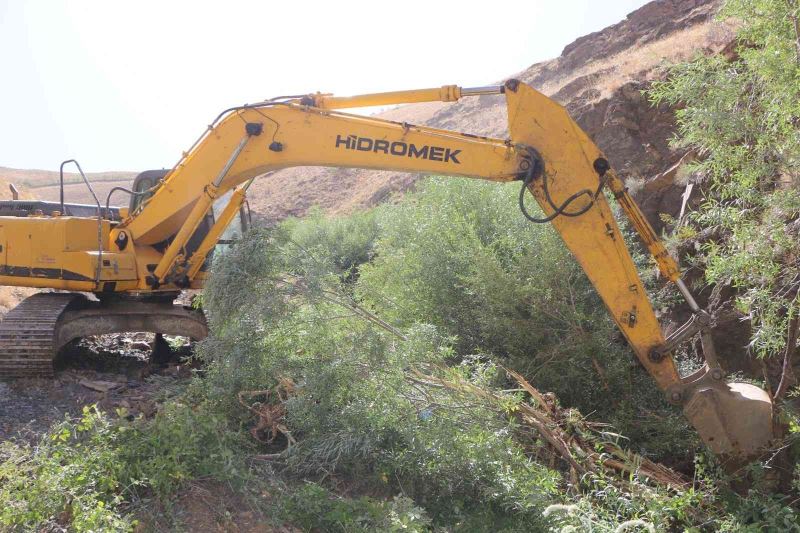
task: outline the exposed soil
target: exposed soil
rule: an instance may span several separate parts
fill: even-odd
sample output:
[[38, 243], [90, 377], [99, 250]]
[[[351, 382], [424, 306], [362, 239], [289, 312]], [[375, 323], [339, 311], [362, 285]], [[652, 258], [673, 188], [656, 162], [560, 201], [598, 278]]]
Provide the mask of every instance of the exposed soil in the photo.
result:
[[[138, 517], [140, 523], [137, 529], [137, 533], [153, 531], [168, 531], [246, 533], [298, 533], [302, 530], [289, 525], [271, 525], [270, 519], [244, 496], [227, 485], [211, 480], [195, 481], [178, 493], [172, 502], [168, 513], [154, 513], [150, 510]], [[261, 501], [269, 501], [272, 497], [267, 492], [257, 496]]]
[[121, 408], [130, 416], [150, 416], [156, 412], [158, 400], [166, 387], [190, 376], [192, 370], [180, 360], [190, 352], [188, 347], [170, 349], [161, 344], [155, 358], [161, 360], [160, 365], [150, 361], [154, 334], [128, 334], [124, 335], [106, 335], [82, 340], [65, 348], [56, 361], [56, 379], [26, 379], [0, 383], [0, 440], [19, 439], [34, 443], [55, 423], [67, 417], [79, 416], [84, 405], [96, 404], [105, 412], [114, 413]]

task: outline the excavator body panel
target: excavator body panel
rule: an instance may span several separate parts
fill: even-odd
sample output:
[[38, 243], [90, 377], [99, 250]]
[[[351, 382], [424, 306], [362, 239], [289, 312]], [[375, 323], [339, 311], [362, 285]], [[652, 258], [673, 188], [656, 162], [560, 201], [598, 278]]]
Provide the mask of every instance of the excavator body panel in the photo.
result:
[[[7, 285], [26, 285], [25, 279], [32, 278], [66, 282], [64, 287], [76, 290], [96, 290], [96, 285], [98, 262], [96, 258], [100, 244], [107, 250], [110, 227], [110, 221], [75, 217], [45, 216], [11, 217], [0, 217], [0, 227], [5, 232], [4, 260], [0, 266], [0, 283]], [[109, 254], [107, 267], [101, 266], [100, 279], [133, 279], [133, 256], [125, 257], [121, 254]], [[9, 278], [24, 280], [16, 283]], [[78, 282], [75, 286], [67, 282]]]

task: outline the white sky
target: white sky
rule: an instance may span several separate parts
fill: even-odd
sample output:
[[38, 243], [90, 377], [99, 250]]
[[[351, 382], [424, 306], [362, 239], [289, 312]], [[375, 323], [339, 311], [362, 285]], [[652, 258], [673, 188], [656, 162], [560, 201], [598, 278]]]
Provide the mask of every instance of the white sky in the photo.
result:
[[323, 91], [341, 95], [457, 84], [464, 86], [486, 85], [520, 71], [538, 61], [558, 56], [566, 43], [623, 19], [647, 0], [584, 0], [470, 1], [405, 0], [396, 2], [348, 0], [333, 1], [157, 0], [0, 0], [0, 166], [53, 169], [64, 159], [76, 157], [87, 171], [141, 169], [171, 167], [211, 120], [226, 107], [280, 95]]

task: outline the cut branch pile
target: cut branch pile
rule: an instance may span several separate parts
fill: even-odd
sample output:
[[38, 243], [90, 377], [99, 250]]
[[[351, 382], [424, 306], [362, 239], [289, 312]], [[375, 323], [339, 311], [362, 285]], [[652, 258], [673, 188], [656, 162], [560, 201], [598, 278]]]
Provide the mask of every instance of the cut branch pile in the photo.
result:
[[[294, 382], [287, 378], [283, 378], [273, 388], [264, 390], [242, 391], [238, 393], [238, 402], [257, 417], [255, 426], [250, 429], [251, 436], [260, 442], [271, 445], [280, 434], [286, 438], [288, 446], [294, 445], [295, 441], [284, 422], [286, 411], [284, 403], [294, 390]], [[265, 401], [252, 401], [262, 396]]]
[[[602, 437], [601, 424], [593, 424], [577, 416], [575, 411], [558, 407], [551, 395], [541, 393], [516, 372], [505, 369], [508, 373], [531, 398], [533, 402], [520, 402], [509, 412], [519, 423], [518, 439], [529, 442], [528, 450], [541, 461], [554, 466], [559, 457], [568, 466], [574, 486], [578, 484], [579, 477], [590, 473], [605, 474], [627, 482], [634, 475], [638, 480], [680, 491], [691, 484], [684, 476], [664, 466], [638, 455], [624, 450], [618, 444]], [[446, 388], [454, 393], [478, 398], [507, 413], [508, 398], [497, 392], [483, 388], [459, 378], [445, 378], [414, 371], [415, 381]]]

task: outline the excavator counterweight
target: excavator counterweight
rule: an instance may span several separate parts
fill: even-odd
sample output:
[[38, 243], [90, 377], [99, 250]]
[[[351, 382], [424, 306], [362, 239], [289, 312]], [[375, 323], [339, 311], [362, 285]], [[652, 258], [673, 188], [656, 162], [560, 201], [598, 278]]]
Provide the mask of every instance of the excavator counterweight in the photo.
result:
[[[532, 223], [552, 223], [585, 272], [641, 363], [672, 402], [680, 406], [712, 452], [740, 459], [753, 457], [772, 440], [772, 402], [764, 391], [750, 384], [728, 383], [711, 344], [709, 317], [699, 308], [681, 279], [679, 269], [600, 150], [560, 105], [517, 79], [498, 86], [466, 88], [456, 86], [345, 97], [320, 93], [277, 99], [232, 108], [222, 113], [170, 171], [143, 173], [133, 186], [129, 208], [103, 208], [98, 199], [95, 214], [61, 202], [58, 210], [23, 209], [15, 202], [0, 202], [0, 284], [89, 292], [98, 295], [97, 303], [69, 293], [38, 294], [25, 302], [0, 325], [0, 377], [50, 372], [47, 362], [65, 339], [132, 328], [202, 337], [207, 333], [201, 314], [153, 300], [166, 299], [184, 289], [201, 289], [206, 278], [208, 258], [225, 238], [226, 228], [243, 212], [248, 186], [259, 176], [283, 168], [297, 166], [353, 167], [455, 176], [521, 184], [520, 208]], [[491, 138], [344, 113], [342, 109], [370, 106], [431, 101], [451, 102], [478, 95], [506, 97], [509, 139]], [[668, 281], [676, 283], [693, 313], [691, 322], [665, 338], [605, 195], [613, 195]], [[691, 376], [680, 376], [672, 356], [676, 346], [700, 334], [707, 363]], [[527, 191], [536, 199], [544, 216], [530, 215], [525, 206]]]

